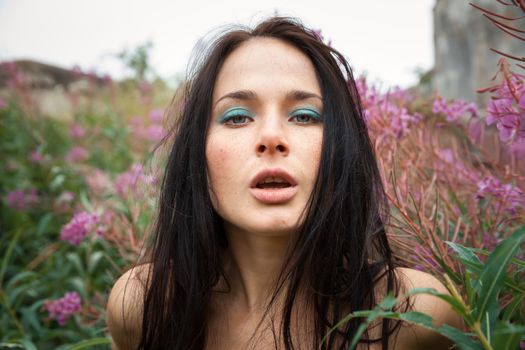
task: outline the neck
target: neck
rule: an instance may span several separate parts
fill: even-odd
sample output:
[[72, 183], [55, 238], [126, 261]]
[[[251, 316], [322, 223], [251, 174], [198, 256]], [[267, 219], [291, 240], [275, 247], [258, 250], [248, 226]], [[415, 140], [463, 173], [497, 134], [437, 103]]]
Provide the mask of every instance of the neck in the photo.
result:
[[243, 231], [236, 228], [227, 228], [226, 231], [229, 243], [229, 254], [226, 260], [225, 267], [225, 271], [229, 278], [231, 286], [231, 296], [242, 303], [243, 308], [255, 312], [264, 309], [270, 300], [276, 286], [277, 280], [282, 269], [286, 252], [290, 239], [289, 235], [274, 236], [261, 234], [255, 234]]

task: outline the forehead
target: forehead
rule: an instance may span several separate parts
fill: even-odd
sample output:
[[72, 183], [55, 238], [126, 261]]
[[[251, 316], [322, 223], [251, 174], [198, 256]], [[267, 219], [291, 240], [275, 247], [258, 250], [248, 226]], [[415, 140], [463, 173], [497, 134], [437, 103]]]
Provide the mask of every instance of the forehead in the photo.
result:
[[288, 90], [299, 89], [304, 90], [321, 95], [320, 89], [314, 67], [309, 58], [297, 48], [281, 40], [273, 38], [252, 38], [234, 50], [225, 60], [220, 70], [215, 84], [213, 97], [214, 101], [224, 94], [237, 90], [254, 90], [259, 94], [274, 95]]

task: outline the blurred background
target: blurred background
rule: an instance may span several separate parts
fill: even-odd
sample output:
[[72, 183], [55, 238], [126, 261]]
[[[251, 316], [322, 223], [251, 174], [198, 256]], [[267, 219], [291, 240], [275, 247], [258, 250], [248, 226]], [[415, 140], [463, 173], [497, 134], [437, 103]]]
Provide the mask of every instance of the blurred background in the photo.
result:
[[158, 0], [150, 1], [106, 1], [98, 0], [87, 2], [60, 0], [41, 1], [19, 0], [14, 1], [2, 0], [0, 4], [0, 56], [1, 60], [30, 59], [67, 68], [78, 65], [84, 69], [110, 74], [113, 78], [122, 78], [126, 73], [115, 54], [125, 49], [130, 49], [151, 41], [150, 60], [157, 74], [167, 79], [175, 78], [183, 74], [193, 48], [204, 35], [223, 25], [236, 24], [253, 25], [266, 16], [274, 14], [297, 16], [309, 27], [322, 30], [324, 37], [330, 40], [334, 46], [348, 57], [358, 72], [367, 72], [373, 80], [378, 79], [389, 85], [398, 85], [406, 87], [416, 82], [416, 70], [428, 70], [433, 67], [432, 12], [434, 0], [375, 1], [371, 2], [355, 1], [344, 2], [330, 1], [323, 3], [311, 1], [266, 1], [256, 4], [246, 1], [193, 1], [182, 4], [175, 1]]
[[[288, 1], [189, 1], [183, 3], [165, 0], [137, 1], [0, 0], [0, 348], [47, 349], [109, 348], [105, 307], [108, 294], [116, 278], [142, 258], [154, 220], [170, 131], [181, 110], [186, 69], [194, 50], [201, 50], [213, 34], [233, 24], [253, 26], [269, 15], [293, 15], [321, 34], [322, 40], [344, 54], [352, 66], [391, 209], [387, 231], [396, 257], [410, 267], [430, 272], [454, 288], [472, 312], [461, 311], [466, 323], [478, 311], [478, 329], [468, 328], [462, 339], [474, 342], [464, 349], [510, 349], [525, 348], [525, 285], [524, 266], [525, 214], [525, 29], [525, 3], [509, 0], [464, 0]], [[490, 311], [479, 301], [490, 295]]]

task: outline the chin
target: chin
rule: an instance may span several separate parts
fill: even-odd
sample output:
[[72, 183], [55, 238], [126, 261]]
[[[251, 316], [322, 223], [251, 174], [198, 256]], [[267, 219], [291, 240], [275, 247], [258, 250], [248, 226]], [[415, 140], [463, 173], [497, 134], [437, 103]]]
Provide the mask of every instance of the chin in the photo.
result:
[[298, 225], [297, 221], [298, 216], [296, 215], [284, 216], [286, 215], [272, 215], [264, 216], [259, 214], [256, 221], [252, 221], [252, 222], [245, 226], [245, 231], [267, 236], [275, 236], [290, 235], [298, 229]]

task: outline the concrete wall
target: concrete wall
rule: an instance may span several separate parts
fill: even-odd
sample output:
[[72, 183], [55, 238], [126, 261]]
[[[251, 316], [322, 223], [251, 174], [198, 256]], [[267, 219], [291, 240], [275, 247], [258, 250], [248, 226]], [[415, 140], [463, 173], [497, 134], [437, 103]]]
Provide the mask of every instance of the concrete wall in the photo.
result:
[[[437, 0], [434, 9], [435, 66], [432, 79], [432, 89], [437, 91], [444, 97], [448, 99], [457, 98], [474, 102], [484, 106], [488, 100], [488, 94], [479, 94], [474, 91], [492, 84], [491, 79], [497, 71], [497, 63], [500, 56], [488, 49], [491, 47], [516, 56], [525, 56], [525, 42], [511, 37], [498, 29], [479, 11], [470, 6], [468, 0]], [[512, 7], [501, 5], [495, 0], [471, 0], [476, 4], [489, 10], [509, 16], [524, 15]], [[515, 22], [524, 29], [523, 20]]]

